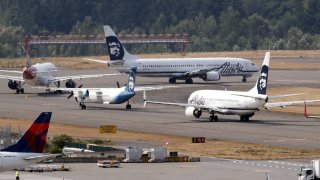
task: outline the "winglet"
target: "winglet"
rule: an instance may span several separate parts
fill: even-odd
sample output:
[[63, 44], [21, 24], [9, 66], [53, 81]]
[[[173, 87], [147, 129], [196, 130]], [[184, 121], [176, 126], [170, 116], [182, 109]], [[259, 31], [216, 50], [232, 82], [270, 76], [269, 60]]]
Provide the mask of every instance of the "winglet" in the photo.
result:
[[37, 153], [42, 153], [44, 149], [46, 142], [47, 135], [52, 112], [42, 112], [38, 117], [24, 134], [19, 140], [17, 143], [2, 150], [0, 151], [12, 152], [16, 152]]

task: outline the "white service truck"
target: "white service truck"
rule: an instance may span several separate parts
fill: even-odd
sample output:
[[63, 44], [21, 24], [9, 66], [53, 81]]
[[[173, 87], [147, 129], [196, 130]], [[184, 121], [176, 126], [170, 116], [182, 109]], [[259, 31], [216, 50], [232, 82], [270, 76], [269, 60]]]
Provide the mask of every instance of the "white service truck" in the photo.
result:
[[320, 180], [320, 159], [316, 159], [318, 160], [312, 160], [311, 163], [311, 167], [302, 167], [300, 173], [298, 174], [299, 178], [299, 180]]

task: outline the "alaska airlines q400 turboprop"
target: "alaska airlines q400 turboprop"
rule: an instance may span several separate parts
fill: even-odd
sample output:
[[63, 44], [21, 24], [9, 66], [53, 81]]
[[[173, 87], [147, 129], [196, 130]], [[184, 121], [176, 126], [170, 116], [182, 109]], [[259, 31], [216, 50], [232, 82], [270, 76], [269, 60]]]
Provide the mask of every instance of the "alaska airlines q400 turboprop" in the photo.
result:
[[106, 38], [106, 42], [110, 58], [110, 62], [85, 58], [83, 59], [109, 64], [107, 65], [121, 72], [129, 73], [128, 69], [131, 67], [137, 67], [137, 76], [154, 77], [169, 77], [169, 83], [175, 83], [177, 79], [185, 80], [186, 84], [192, 84], [193, 82], [192, 78], [198, 77], [206, 81], [216, 81], [220, 80], [221, 76], [239, 76], [243, 77], [242, 81], [246, 82], [248, 77], [251, 77], [254, 73], [259, 71], [259, 68], [251, 61], [240, 58], [229, 58], [225, 57], [209, 58], [181, 58], [141, 59], [128, 53], [116, 36], [110, 26], [104, 25], [104, 30]]
[[68, 96], [68, 99], [74, 96], [77, 103], [80, 100], [79, 105], [82, 109], [86, 109], [86, 104], [88, 103], [111, 104], [121, 104], [125, 102], [127, 102], [126, 109], [131, 109], [131, 105], [128, 101], [135, 95], [135, 91], [152, 90], [175, 87], [177, 86], [169, 86], [147, 87], [135, 87], [136, 72], [136, 68], [134, 67], [132, 68], [131, 68], [127, 84], [121, 88], [120, 88], [118, 84], [118, 88], [52, 88], [50, 89], [55, 90], [68, 91], [72, 93]]
[[256, 111], [259, 111], [260, 108], [264, 108], [268, 109], [272, 107], [285, 107], [294, 104], [308, 102], [320, 102], [320, 100], [295, 101], [285, 102], [267, 103], [268, 99], [285, 97], [288, 96], [293, 96], [303, 94], [291, 94], [275, 96], [269, 96], [266, 94], [267, 90], [267, 84], [269, 67], [270, 53], [271, 52], [267, 52], [264, 59], [260, 74], [255, 86], [250, 91], [246, 92], [232, 91], [210, 90], [199, 90], [192, 93], [188, 99], [188, 104], [178, 103], [163, 102], [151, 101], [147, 101], [145, 93], [144, 94], [145, 106], [148, 103], [170, 105], [185, 107], [186, 108], [185, 113], [188, 116], [193, 116], [197, 118], [201, 116], [203, 111], [209, 112], [210, 116], [210, 121], [218, 121], [218, 117], [214, 114], [233, 115], [240, 115], [240, 121], [249, 121], [249, 118], [253, 116]]
[[[1, 72], [22, 73], [22, 76], [0, 75], [0, 79], [9, 79], [8, 86], [9, 88], [16, 91], [17, 94], [24, 93], [24, 88], [22, 88], [25, 83], [27, 83], [32, 86], [44, 86], [49, 87], [50, 84], [53, 83], [58, 87], [60, 87], [60, 82], [66, 81], [65, 86], [68, 88], [72, 88], [76, 87], [76, 82], [73, 80], [88, 78], [96, 78], [106, 76], [115, 75], [119, 74], [101, 74], [83, 75], [56, 77], [57, 67], [53, 64], [48, 62], [44, 63], [38, 63], [34, 65], [31, 65], [31, 60], [29, 54], [29, 47], [28, 42], [26, 39], [24, 47], [26, 54], [26, 65], [23, 69], [22, 72], [20, 71], [0, 70]], [[56, 91], [59, 92], [61, 91]]]
[[30, 127], [24, 134], [17, 143], [4, 149], [0, 150], [0, 172], [21, 168], [29, 165], [34, 164], [43, 160], [50, 159], [57, 156], [53, 154], [43, 154], [44, 146], [45, 148], [47, 134], [52, 113], [50, 112], [42, 112], [39, 116], [33, 123]]

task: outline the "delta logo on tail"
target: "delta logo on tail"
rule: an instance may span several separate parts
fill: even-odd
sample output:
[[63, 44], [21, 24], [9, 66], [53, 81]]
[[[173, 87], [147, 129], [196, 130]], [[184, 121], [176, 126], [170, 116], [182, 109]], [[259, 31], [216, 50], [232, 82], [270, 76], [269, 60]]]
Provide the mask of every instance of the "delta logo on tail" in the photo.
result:
[[35, 153], [42, 153], [44, 149], [46, 143], [46, 139], [48, 131], [50, 121], [52, 113], [50, 112], [44, 112], [39, 115], [39, 116], [30, 127], [19, 140], [17, 143], [2, 150], [1, 151], [12, 152], [16, 152]]

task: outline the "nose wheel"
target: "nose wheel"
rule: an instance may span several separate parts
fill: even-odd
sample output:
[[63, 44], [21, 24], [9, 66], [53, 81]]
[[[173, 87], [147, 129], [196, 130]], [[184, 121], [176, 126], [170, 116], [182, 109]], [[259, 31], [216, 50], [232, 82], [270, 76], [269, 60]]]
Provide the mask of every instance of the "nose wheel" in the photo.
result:
[[127, 110], [130, 110], [131, 109], [131, 105], [129, 104], [127, 104], [126, 107]]

